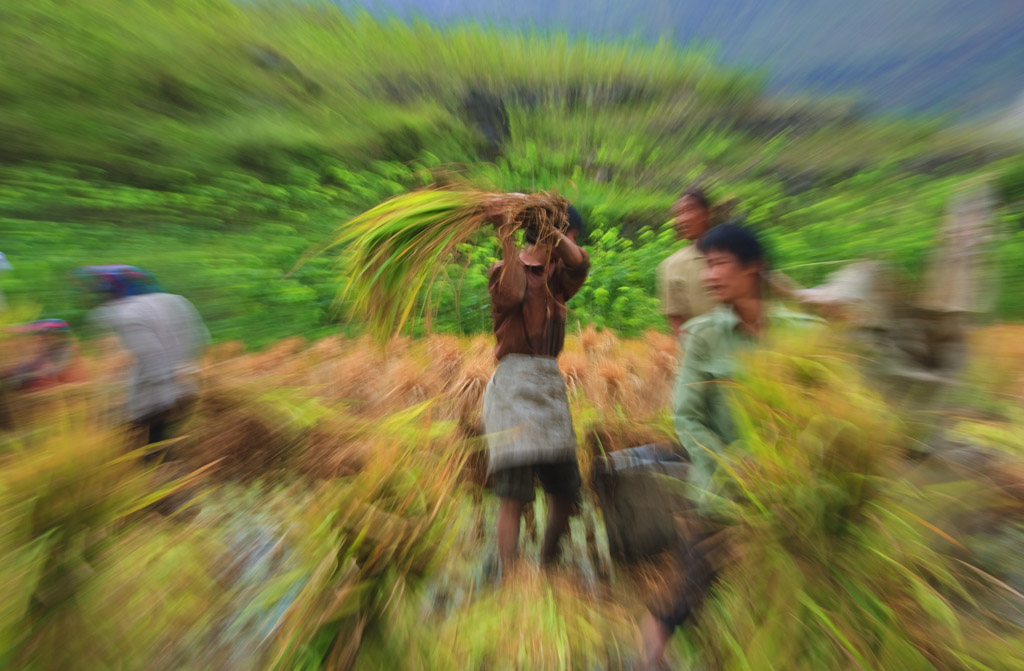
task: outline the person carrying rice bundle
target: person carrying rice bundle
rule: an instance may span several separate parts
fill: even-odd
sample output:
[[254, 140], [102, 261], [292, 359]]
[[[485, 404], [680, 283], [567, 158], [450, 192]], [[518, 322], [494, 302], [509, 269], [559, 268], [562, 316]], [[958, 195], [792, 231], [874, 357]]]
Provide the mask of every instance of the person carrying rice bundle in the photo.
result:
[[539, 479], [547, 495], [547, 524], [541, 548], [541, 564], [549, 564], [556, 557], [559, 542], [567, 528], [571, 509], [579, 496], [581, 481], [576, 454], [577, 448], [565, 384], [556, 362], [565, 340], [566, 303], [578, 292], [586, 280], [590, 265], [589, 255], [576, 242], [583, 233], [583, 220], [577, 211], [569, 205], [562, 228], [539, 238], [537, 230], [525, 229], [526, 249], [519, 249], [514, 236], [504, 232], [512, 223], [506, 210], [496, 207], [488, 211], [489, 219], [498, 226], [503, 248], [503, 258], [492, 267], [489, 282], [498, 366], [484, 393], [483, 420], [489, 448], [489, 468], [500, 503], [496, 532], [499, 560], [504, 568], [516, 557], [521, 519], [525, 505], [534, 499], [535, 478]]
[[[482, 235], [495, 235], [502, 249], [502, 259], [490, 269], [489, 286], [498, 365], [484, 392], [482, 419], [488, 447], [488, 471], [501, 502], [496, 527], [498, 559], [503, 568], [516, 558], [523, 507], [534, 499], [534, 479], [539, 479], [548, 496], [548, 521], [541, 551], [541, 563], [551, 564], [581, 488], [576, 443], [564, 380], [556, 362], [564, 346], [567, 302], [580, 290], [589, 272], [590, 258], [578, 243], [584, 228], [581, 216], [565, 199], [553, 193], [496, 193], [458, 183], [400, 194], [342, 224], [328, 249], [340, 249], [339, 263], [346, 280], [338, 296], [352, 318], [364, 323], [380, 344], [399, 334], [417, 309], [430, 314], [430, 289], [441, 271], [459, 257], [461, 245], [473, 244]], [[525, 250], [518, 247], [520, 232], [527, 240]]]
[[676, 627], [690, 620], [714, 581], [718, 552], [714, 551], [722, 539], [721, 526], [715, 519], [715, 501], [719, 496], [718, 457], [738, 437], [725, 387], [735, 372], [737, 353], [756, 345], [769, 329], [813, 328], [822, 324], [819, 318], [787, 310], [765, 300], [768, 267], [765, 250], [754, 232], [740, 224], [731, 223], [718, 225], [701, 237], [697, 247], [707, 266], [702, 275], [709, 292], [720, 304], [705, 315], [688, 321], [684, 327], [684, 351], [674, 393], [673, 412], [676, 433], [691, 459], [689, 475], [691, 510], [685, 511], [686, 524], [678, 556], [683, 582], [671, 604], [653, 606], [641, 626], [648, 665], [655, 667], [662, 659], [666, 645]]

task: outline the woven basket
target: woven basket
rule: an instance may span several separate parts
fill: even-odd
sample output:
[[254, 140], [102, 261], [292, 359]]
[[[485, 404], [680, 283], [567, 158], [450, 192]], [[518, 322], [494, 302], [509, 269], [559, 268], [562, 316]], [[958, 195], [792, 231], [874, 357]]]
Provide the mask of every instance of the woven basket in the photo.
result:
[[596, 459], [591, 479], [602, 510], [612, 558], [620, 562], [631, 563], [651, 557], [665, 550], [676, 547], [678, 539], [675, 514], [688, 508], [688, 501], [678, 487], [668, 486], [662, 476], [685, 482], [689, 466], [672, 445], [647, 445], [609, 453]]

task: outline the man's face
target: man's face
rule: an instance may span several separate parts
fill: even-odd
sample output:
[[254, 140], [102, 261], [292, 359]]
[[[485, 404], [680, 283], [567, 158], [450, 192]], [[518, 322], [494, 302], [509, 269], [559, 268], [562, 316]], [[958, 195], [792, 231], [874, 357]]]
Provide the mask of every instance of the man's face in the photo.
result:
[[709, 293], [717, 300], [723, 303], [732, 304], [739, 300], [759, 296], [759, 286], [761, 265], [758, 261], [744, 266], [735, 255], [723, 251], [710, 250], [705, 256], [706, 268], [703, 272], [703, 278]]
[[684, 196], [673, 203], [672, 214], [677, 234], [680, 238], [692, 241], [698, 240], [709, 228], [709, 216], [708, 212], [697, 199], [691, 196]]

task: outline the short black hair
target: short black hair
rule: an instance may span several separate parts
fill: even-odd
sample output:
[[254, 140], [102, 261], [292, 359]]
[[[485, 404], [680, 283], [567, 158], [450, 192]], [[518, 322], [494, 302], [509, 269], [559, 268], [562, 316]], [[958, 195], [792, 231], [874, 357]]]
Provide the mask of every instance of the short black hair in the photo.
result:
[[711, 251], [718, 251], [734, 255], [744, 267], [757, 262], [767, 263], [767, 256], [766, 251], [755, 232], [749, 228], [734, 222], [720, 224], [710, 229], [697, 243], [697, 248], [703, 255]]
[[711, 210], [710, 200], [706, 192], [702, 189], [696, 186], [692, 186], [687, 188], [682, 192], [677, 200], [681, 200], [684, 198], [690, 198], [697, 202], [704, 210], [709, 211]]
[[[563, 232], [577, 231], [577, 240], [582, 240], [587, 232], [581, 214], [570, 204], [567, 209], [567, 225]], [[531, 228], [526, 228], [524, 231], [525, 239], [528, 244], [535, 244], [537, 241], [537, 232]]]
[[567, 232], [576, 231], [578, 238], [583, 238], [586, 233], [585, 225], [582, 217], [576, 208], [569, 204], [567, 211], [568, 225], [566, 230]]

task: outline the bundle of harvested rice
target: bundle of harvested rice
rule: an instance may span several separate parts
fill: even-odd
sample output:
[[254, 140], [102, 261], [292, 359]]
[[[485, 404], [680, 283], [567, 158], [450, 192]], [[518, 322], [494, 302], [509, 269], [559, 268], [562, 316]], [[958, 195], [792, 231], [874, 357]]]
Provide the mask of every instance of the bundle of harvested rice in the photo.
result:
[[376, 337], [382, 340], [399, 333], [422, 297], [422, 293], [443, 269], [459, 246], [468, 242], [489, 223], [495, 212], [501, 212], [507, 222], [496, 231], [503, 240], [521, 229], [534, 230], [541, 241], [566, 225], [568, 203], [555, 194], [497, 194], [465, 187], [429, 189], [402, 194], [382, 203], [341, 226], [329, 248], [342, 249], [341, 263], [348, 278], [341, 295], [351, 314], [365, 320]]
[[998, 634], [1001, 624], [976, 604], [983, 585], [976, 570], [942, 550], [943, 543], [957, 543], [921, 506], [929, 492], [912, 486], [900, 474], [899, 461], [907, 438], [881, 398], [864, 387], [853, 366], [832, 349], [801, 343], [779, 343], [776, 349], [746, 356], [733, 394], [741, 439], [720, 458], [721, 482], [730, 496], [721, 500], [720, 513], [732, 523], [735, 553], [700, 621], [699, 635], [718, 669], [945, 669], [990, 668], [992, 658], [980, 653], [993, 644], [975, 639], [981, 629]]

